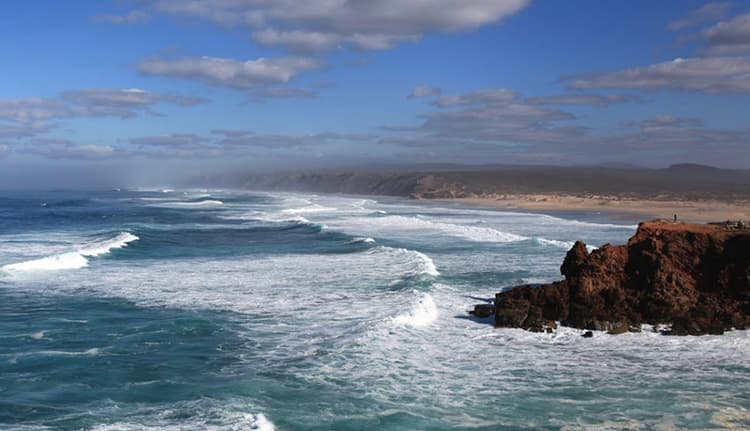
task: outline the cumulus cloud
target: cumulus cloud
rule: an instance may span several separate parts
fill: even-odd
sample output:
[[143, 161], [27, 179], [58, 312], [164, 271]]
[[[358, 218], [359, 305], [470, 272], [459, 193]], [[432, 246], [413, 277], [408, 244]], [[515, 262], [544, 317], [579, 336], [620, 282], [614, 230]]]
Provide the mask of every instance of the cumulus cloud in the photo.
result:
[[702, 34], [709, 44], [708, 52], [713, 55], [733, 55], [745, 53], [750, 53], [750, 13], [739, 15], [730, 20], [720, 22], [704, 31]]
[[677, 59], [645, 67], [635, 68], [614, 72], [592, 73], [565, 79], [571, 82], [570, 87], [580, 89], [602, 88], [623, 89], [671, 89], [707, 93], [745, 93], [750, 92], [750, 57], [715, 57], [705, 58], [699, 58]]
[[734, 4], [731, 2], [711, 2], [691, 11], [683, 18], [670, 22], [668, 26], [671, 30], [676, 31], [699, 25], [711, 20], [715, 20], [724, 17]]
[[66, 91], [55, 98], [42, 98], [0, 99], [0, 138], [20, 140], [46, 133], [59, 126], [55, 121], [74, 118], [111, 117], [128, 118], [136, 116], [140, 113], [153, 113], [153, 107], [159, 104], [171, 104], [181, 106], [190, 106], [206, 102], [203, 98], [176, 95], [167, 93], [154, 93], [139, 89], [124, 89], [97, 88]]
[[429, 97], [436, 96], [441, 94], [441, 89], [436, 87], [424, 86], [415, 86], [409, 95], [409, 98], [424, 98]]
[[31, 98], [25, 98], [23, 99], [0, 99], [0, 120], [18, 123], [30, 123], [70, 116], [71, 112], [70, 106], [63, 101], [55, 99]]
[[100, 88], [76, 90], [63, 92], [58, 98], [42, 98], [0, 99], [0, 121], [29, 124], [55, 119], [82, 117], [113, 116], [120, 117], [133, 117], [139, 112], [147, 111], [156, 104], [163, 103], [173, 104], [181, 106], [190, 106], [200, 103], [204, 103], [205, 99], [200, 98], [148, 92], [140, 89], [119, 89]]
[[145, 60], [139, 63], [138, 70], [144, 74], [200, 81], [210, 85], [227, 87], [241, 90], [245, 90], [262, 85], [286, 83], [303, 71], [317, 68], [322, 65], [316, 60], [310, 58], [298, 57], [261, 58], [255, 60], [241, 61], [225, 58], [202, 57], [198, 58], [166, 59], [157, 58]]
[[336, 47], [341, 43], [341, 39], [335, 34], [310, 31], [306, 32], [297, 30], [287, 31], [281, 31], [274, 29], [264, 29], [253, 33], [252, 39], [260, 44], [268, 46], [280, 46], [285, 47], [291, 51], [301, 53], [308, 53], [328, 50]]
[[111, 116], [124, 118], [136, 116], [138, 111], [147, 111], [153, 106], [159, 103], [166, 103], [181, 106], [192, 106], [207, 102], [204, 98], [167, 94], [152, 93], [137, 88], [125, 89], [93, 88], [65, 92], [61, 94], [62, 99], [75, 105], [70, 113], [74, 116]]
[[400, 43], [417, 40], [427, 33], [465, 31], [496, 23], [520, 11], [529, 4], [531, 0], [465, 0], [458, 4], [452, 0], [373, 0], [369, 1], [353, 0], [312, 0], [301, 2], [294, 0], [191, 0], [152, 0], [150, 4], [154, 12], [197, 18], [211, 21], [224, 26], [242, 26], [250, 29], [256, 42], [269, 46], [281, 47], [298, 52], [324, 51], [344, 46], [362, 50], [379, 50], [388, 49]]

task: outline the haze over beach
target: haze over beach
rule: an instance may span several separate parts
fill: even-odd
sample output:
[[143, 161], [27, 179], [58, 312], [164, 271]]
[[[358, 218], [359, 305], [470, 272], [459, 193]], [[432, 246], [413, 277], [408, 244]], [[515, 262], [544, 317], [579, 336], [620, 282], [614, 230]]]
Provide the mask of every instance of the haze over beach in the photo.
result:
[[0, 429], [21, 430], [720, 430], [750, 429], [750, 3], [746, 1], [336, 0], [214, 0], [22, 1], [5, 1], [0, 37], [3, 60], [0, 101]]

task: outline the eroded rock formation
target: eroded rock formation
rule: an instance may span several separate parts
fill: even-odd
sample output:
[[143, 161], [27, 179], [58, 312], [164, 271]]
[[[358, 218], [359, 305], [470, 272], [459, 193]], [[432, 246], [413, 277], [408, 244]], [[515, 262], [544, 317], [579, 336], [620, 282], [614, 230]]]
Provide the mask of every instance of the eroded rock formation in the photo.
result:
[[567, 254], [560, 270], [565, 280], [541, 286], [522, 286], [497, 294], [495, 300], [495, 325], [503, 327], [518, 327], [534, 331], [549, 330], [558, 321], [567, 326], [618, 333], [639, 329], [641, 324], [666, 324], [672, 327], [666, 333], [676, 335], [692, 335], [722, 333], [730, 328], [743, 329], [750, 327], [750, 230], [731, 228], [724, 224], [703, 225], [654, 221], [641, 223], [636, 233], [626, 245], [614, 246], [608, 244], [589, 253], [584, 243], [578, 241]]

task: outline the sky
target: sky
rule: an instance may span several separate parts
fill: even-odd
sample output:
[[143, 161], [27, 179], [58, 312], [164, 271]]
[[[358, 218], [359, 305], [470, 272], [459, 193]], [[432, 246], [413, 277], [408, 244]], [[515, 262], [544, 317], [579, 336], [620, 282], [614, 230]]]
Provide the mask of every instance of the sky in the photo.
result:
[[47, 185], [138, 184], [222, 172], [265, 172], [270, 170], [442, 163], [580, 165], [616, 163], [660, 168], [675, 163], [698, 163], [730, 168], [750, 168], [750, 1], [634, 0], [302, 0], [121, 0], [105, 1], [7, 0], [0, 18], [0, 188]]

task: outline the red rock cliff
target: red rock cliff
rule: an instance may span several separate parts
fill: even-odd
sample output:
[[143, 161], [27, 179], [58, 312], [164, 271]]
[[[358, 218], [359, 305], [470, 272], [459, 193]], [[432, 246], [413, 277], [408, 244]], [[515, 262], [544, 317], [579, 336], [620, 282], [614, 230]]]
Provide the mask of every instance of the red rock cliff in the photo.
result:
[[616, 246], [606, 245], [589, 253], [582, 242], [577, 242], [567, 255], [561, 267], [565, 280], [537, 287], [525, 286], [497, 294], [495, 300], [495, 326], [517, 327], [538, 331], [555, 326], [555, 320], [572, 327], [601, 330], [617, 333], [638, 329], [641, 324], [670, 324], [672, 328], [668, 333], [677, 335], [719, 333], [731, 328], [742, 329], [750, 327], [750, 230], [726, 225], [703, 225], [662, 222], [643, 222], [627, 245]]

